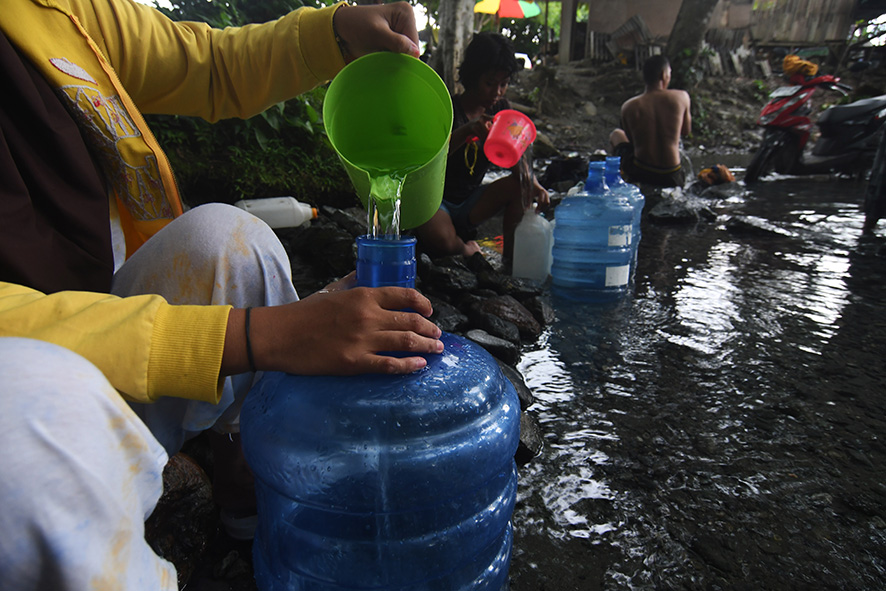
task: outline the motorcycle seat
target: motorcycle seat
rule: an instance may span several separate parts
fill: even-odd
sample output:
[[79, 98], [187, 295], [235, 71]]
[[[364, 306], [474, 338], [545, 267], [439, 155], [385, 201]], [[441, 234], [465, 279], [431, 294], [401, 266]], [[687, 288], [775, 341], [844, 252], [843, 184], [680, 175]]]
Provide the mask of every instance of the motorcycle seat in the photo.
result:
[[843, 123], [866, 113], [886, 108], [886, 95], [879, 96], [860, 100], [847, 105], [840, 105], [829, 108], [824, 111], [819, 119], [819, 125], [826, 124], [833, 125]]

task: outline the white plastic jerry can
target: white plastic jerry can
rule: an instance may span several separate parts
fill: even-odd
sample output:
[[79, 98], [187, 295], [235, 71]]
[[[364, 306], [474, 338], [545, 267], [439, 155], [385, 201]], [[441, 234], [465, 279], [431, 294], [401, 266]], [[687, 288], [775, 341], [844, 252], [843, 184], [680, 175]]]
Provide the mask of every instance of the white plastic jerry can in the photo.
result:
[[534, 207], [526, 211], [515, 232], [512, 276], [533, 279], [539, 281], [545, 281], [549, 275], [552, 261], [553, 233], [553, 224], [538, 213]]

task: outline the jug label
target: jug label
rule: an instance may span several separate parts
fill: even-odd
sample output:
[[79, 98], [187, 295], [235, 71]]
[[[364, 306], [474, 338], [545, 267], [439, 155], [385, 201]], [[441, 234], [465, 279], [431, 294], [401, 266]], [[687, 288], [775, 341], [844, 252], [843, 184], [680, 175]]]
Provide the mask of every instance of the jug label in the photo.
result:
[[632, 228], [631, 225], [615, 225], [609, 227], [609, 236], [608, 245], [611, 247], [626, 247], [631, 245]]
[[629, 281], [630, 272], [630, 265], [621, 265], [623, 266], [608, 267], [606, 268], [605, 279], [605, 287], [619, 287], [627, 285]]

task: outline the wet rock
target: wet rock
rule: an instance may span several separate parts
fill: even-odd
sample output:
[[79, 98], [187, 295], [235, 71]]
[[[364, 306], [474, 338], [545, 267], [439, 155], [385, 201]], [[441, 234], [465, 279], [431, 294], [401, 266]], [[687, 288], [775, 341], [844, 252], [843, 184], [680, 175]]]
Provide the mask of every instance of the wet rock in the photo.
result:
[[473, 290], [471, 295], [475, 296], [481, 300], [487, 298], [495, 297], [501, 294], [497, 291], [480, 287], [474, 290]]
[[469, 317], [473, 326], [485, 331], [491, 335], [508, 341], [519, 347], [521, 343], [520, 329], [513, 323], [503, 319], [493, 314], [473, 309]]
[[532, 279], [515, 277], [504, 274], [500, 274], [499, 287], [499, 293], [510, 295], [521, 301], [534, 297], [540, 296], [544, 291], [543, 283]]
[[521, 302], [524, 306], [543, 327], [551, 324], [555, 321], [555, 314], [554, 309], [548, 297], [540, 296], [534, 296]]
[[502, 284], [502, 273], [495, 270], [481, 270], [476, 272], [479, 288], [492, 292], [496, 295], [500, 295], [506, 293]]
[[344, 210], [325, 206], [320, 209], [325, 216], [350, 233], [354, 239], [362, 235], [367, 234], [367, 217], [366, 212], [361, 209], [352, 209]]
[[470, 292], [478, 287], [478, 281], [477, 276], [462, 264], [441, 265], [439, 259], [430, 263], [425, 269], [421, 277], [426, 288], [431, 291], [447, 293], [456, 292]]
[[416, 254], [417, 274], [422, 275], [434, 264], [431, 258], [428, 254], [421, 252], [417, 252]]
[[170, 458], [163, 472], [163, 493], [150, 517], [145, 521], [145, 539], [156, 553], [172, 563], [176, 568], [180, 588], [185, 586], [218, 529], [217, 511], [212, 496], [211, 482], [201, 467], [187, 455], [179, 453]]
[[337, 224], [325, 219], [318, 219], [307, 227], [293, 229], [286, 234], [289, 238], [289, 248], [305, 254], [307, 259], [320, 271], [324, 272], [333, 277], [342, 277], [354, 270], [356, 259], [356, 249], [353, 235]]
[[501, 338], [495, 337], [484, 331], [479, 329], [473, 329], [467, 332], [466, 337], [479, 345], [485, 349], [496, 358], [508, 364], [513, 365], [519, 360], [519, 350], [514, 344]]
[[541, 333], [541, 326], [529, 310], [512, 296], [504, 295], [482, 300], [474, 306], [477, 310], [497, 316], [502, 319], [511, 322], [517, 326], [521, 336], [528, 338], [537, 338]]
[[471, 271], [478, 274], [480, 273], [487, 272], [498, 273], [491, 263], [484, 257], [482, 253], [474, 253], [471, 257], [467, 257], [464, 261], [465, 266]]
[[540, 426], [536, 418], [527, 411], [522, 411], [520, 417], [520, 438], [517, 450], [515, 454], [515, 460], [518, 466], [523, 466], [539, 455], [543, 447], [544, 440]]
[[510, 275], [500, 272], [494, 269], [481, 269], [476, 271], [479, 287], [493, 292], [499, 295], [513, 295], [517, 300], [522, 300], [540, 295], [544, 292], [544, 287], [542, 283], [531, 279], [514, 277]]
[[497, 360], [500, 368], [505, 377], [509, 380], [516, 390], [520, 403], [521, 409], [525, 410], [531, 406], [536, 401], [531, 391], [526, 385], [521, 373], [514, 368], [498, 360]]
[[731, 232], [735, 234], [758, 236], [780, 236], [789, 237], [793, 235], [790, 232], [764, 220], [753, 216], [732, 216], [726, 222], [726, 228]]
[[434, 311], [430, 319], [433, 322], [443, 331], [451, 333], [462, 331], [468, 326], [469, 321], [468, 316], [459, 311], [456, 307], [438, 298], [432, 296], [428, 296]]
[[703, 534], [694, 538], [691, 543], [691, 549], [703, 559], [708, 564], [726, 573], [734, 571], [738, 566], [728, 554], [731, 554], [730, 550], [723, 544], [722, 540], [710, 535]]
[[484, 296], [477, 292], [480, 290], [475, 290], [475, 292], [463, 294], [457, 294], [457, 297], [454, 299], [453, 304], [470, 316], [470, 312], [488, 297], [494, 297], [498, 294], [494, 294], [491, 296]]

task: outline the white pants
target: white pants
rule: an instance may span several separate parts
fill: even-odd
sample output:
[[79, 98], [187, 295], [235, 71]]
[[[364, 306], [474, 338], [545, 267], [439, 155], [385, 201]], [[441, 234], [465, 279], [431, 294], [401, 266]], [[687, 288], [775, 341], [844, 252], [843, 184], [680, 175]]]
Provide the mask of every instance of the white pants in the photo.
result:
[[[177, 590], [175, 567], [156, 556], [144, 540], [144, 521], [153, 510], [162, 492], [162, 472], [167, 460], [189, 436], [209, 428], [237, 430], [240, 404], [256, 376], [242, 375], [227, 380], [220, 405], [165, 398], [153, 405], [127, 405], [95, 366], [75, 353], [42, 341], [0, 337], [0, 589], [18, 591], [116, 589], [131, 591]], [[271, 229], [249, 214], [230, 206], [215, 204], [195, 208], [166, 227], [139, 250], [115, 275], [113, 291], [118, 296], [159, 293], [175, 304], [232, 304], [239, 307], [278, 304], [296, 300], [287, 255]]]
[[[229, 304], [239, 308], [289, 303], [299, 299], [291, 281], [291, 268], [287, 254], [274, 233], [265, 223], [235, 207], [219, 204], [208, 204], [193, 209], [174, 221], [142, 246], [115, 274], [111, 293], [118, 296], [160, 294], [171, 304]], [[226, 378], [222, 398], [218, 405], [175, 398], [163, 398], [152, 404], [132, 404], [133, 408], [172, 456], [187, 439], [209, 428], [224, 432], [239, 432], [239, 410], [255, 376], [250, 373]]]
[[88, 589], [177, 590], [175, 567], [155, 555], [144, 539], [144, 522], [162, 493], [162, 473], [168, 455], [95, 366], [69, 350], [45, 342], [16, 338], [0, 338], [0, 374], [3, 384], [0, 399], [0, 527], [0, 589], [20, 591], [84, 591]]

